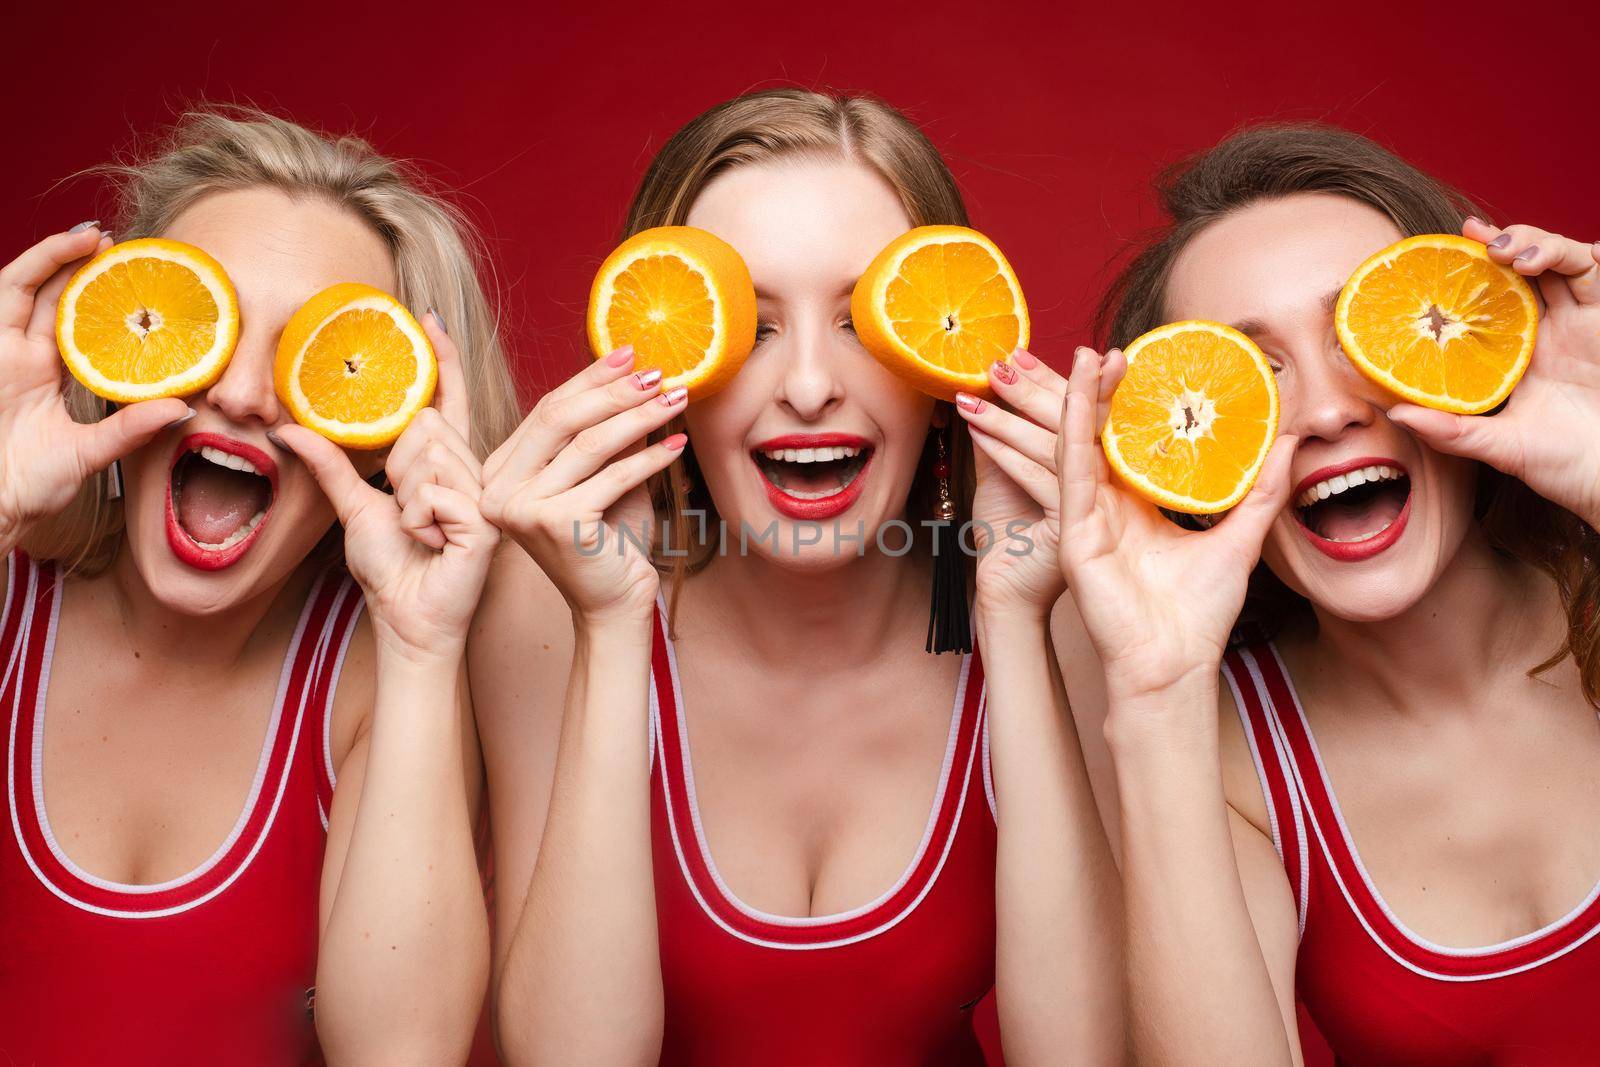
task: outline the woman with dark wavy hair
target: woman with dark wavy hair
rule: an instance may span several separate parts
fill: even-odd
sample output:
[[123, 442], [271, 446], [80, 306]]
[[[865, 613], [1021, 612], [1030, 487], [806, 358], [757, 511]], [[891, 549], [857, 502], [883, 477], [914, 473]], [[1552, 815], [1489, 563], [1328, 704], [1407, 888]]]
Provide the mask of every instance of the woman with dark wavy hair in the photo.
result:
[[[1161, 185], [1170, 225], [1125, 271], [1104, 305], [1111, 350], [1079, 350], [1063, 432], [1061, 561], [1104, 668], [1121, 819], [1133, 1042], [1140, 1062], [1300, 1064], [1295, 999], [1300, 998], [1343, 1063], [1563, 1064], [1600, 1062], [1600, 1027], [1586, 1001], [1600, 985], [1600, 743], [1595, 605], [1600, 507], [1600, 249], [1528, 226], [1491, 226], [1459, 196], [1363, 137], [1324, 126], [1246, 130], [1180, 166]], [[1183, 529], [1111, 481], [1095, 447], [1096, 396], [1126, 368], [1118, 348], [1153, 326], [1181, 318], [1229, 322], [1257, 341], [1279, 375], [1283, 434], [1249, 498], [1212, 529]], [[1357, 265], [1405, 235], [1459, 231], [1535, 282], [1545, 304], [1532, 365], [1502, 411], [1470, 418], [1404, 404], [1357, 373], [1335, 335], [1334, 300]]]

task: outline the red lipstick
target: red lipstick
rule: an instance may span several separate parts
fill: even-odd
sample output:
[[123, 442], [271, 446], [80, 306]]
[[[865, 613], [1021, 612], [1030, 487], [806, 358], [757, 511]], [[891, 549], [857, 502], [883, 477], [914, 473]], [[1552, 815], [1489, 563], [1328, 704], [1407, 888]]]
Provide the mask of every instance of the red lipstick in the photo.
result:
[[[1305, 523], [1299, 505], [1291, 508], [1297, 523], [1309, 542], [1328, 557], [1339, 562], [1360, 562], [1373, 558], [1397, 543], [1406, 528], [1411, 506], [1411, 495], [1409, 491], [1400, 512], [1387, 527], [1367, 538], [1357, 541], [1334, 541], [1320, 536]], [[1363, 457], [1318, 469], [1299, 481], [1291, 494], [1291, 506], [1309, 488], [1327, 479], [1371, 466], [1390, 467], [1409, 479], [1409, 471], [1396, 460], [1382, 457]]]
[[[770, 503], [779, 513], [792, 519], [804, 521], [820, 521], [836, 517], [847, 511], [859, 498], [864, 490], [872, 459], [870, 440], [856, 435], [830, 432], [813, 434], [785, 434], [765, 440], [752, 447], [751, 454], [761, 475]], [[843, 447], [860, 449], [867, 453], [862, 465], [850, 482], [831, 495], [819, 498], [803, 498], [795, 496], [773, 482], [760, 462], [761, 454], [768, 451], [824, 448]]]
[[[178, 559], [196, 569], [213, 571], [227, 568], [241, 559], [259, 538], [269, 521], [277, 494], [278, 472], [276, 464], [268, 454], [256, 447], [220, 434], [209, 433], [192, 433], [180, 441], [169, 462], [169, 478], [165, 502], [165, 527], [170, 548]], [[270, 496], [266, 511], [251, 531], [235, 544], [220, 549], [203, 545], [190, 536], [179, 521], [174, 501], [174, 472], [179, 462], [189, 453], [198, 451], [204, 446], [246, 459], [271, 484]]]

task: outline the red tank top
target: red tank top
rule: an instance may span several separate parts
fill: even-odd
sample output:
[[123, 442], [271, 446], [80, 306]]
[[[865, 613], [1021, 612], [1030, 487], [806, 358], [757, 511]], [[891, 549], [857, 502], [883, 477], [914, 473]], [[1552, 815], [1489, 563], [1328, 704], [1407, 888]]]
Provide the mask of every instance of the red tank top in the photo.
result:
[[283, 665], [277, 697], [249, 797], [231, 833], [212, 857], [182, 878], [157, 885], [126, 885], [97, 878], [74, 865], [53, 836], [46, 812], [41, 761], [47, 688], [61, 597], [56, 569], [17, 553], [7, 561], [7, 591], [0, 640], [0, 660], [5, 664], [0, 706], [9, 721], [8, 780], [9, 822], [0, 839], [0, 1063], [25, 1065], [219, 1063], [277, 1065], [321, 1062], [308, 1007], [318, 940], [318, 894], [333, 776], [328, 753], [328, 717], [346, 644], [363, 603], [357, 586], [340, 571], [322, 576], [308, 597]]
[[1294, 891], [1301, 931], [1296, 980], [1298, 994], [1341, 1063], [1449, 1067], [1549, 1067], [1600, 1063], [1600, 1020], [1593, 1005], [1600, 983], [1600, 885], [1567, 916], [1542, 929], [1499, 944], [1476, 948], [1452, 948], [1429, 942], [1406, 928], [1384, 903], [1358, 856], [1283, 662], [1271, 645], [1231, 650], [1223, 662], [1266, 799], [1274, 840]]
[[939, 785], [921, 845], [899, 882], [871, 903], [837, 915], [797, 918], [766, 914], [741, 902], [720, 878], [705, 839], [695, 801], [693, 769], [673, 647], [658, 614], [655, 627], [651, 703], [653, 857], [665, 1009], [662, 1064], [721, 1064], [966, 1065], [986, 1062], [974, 1025], [974, 1009], [994, 987], [996, 830], [988, 765], [982, 666], [976, 652], [966, 657], [961, 670]]

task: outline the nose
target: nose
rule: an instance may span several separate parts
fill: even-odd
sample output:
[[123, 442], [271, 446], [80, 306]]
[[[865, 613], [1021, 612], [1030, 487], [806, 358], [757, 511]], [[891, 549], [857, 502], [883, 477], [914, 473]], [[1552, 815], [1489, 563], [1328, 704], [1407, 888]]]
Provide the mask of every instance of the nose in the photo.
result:
[[807, 323], [796, 327], [791, 335], [793, 342], [788, 353], [779, 387], [778, 401], [803, 421], [815, 421], [827, 415], [843, 398], [839, 360], [845, 356], [843, 340], [827, 324]]
[[1297, 374], [1292, 400], [1295, 413], [1288, 428], [1301, 437], [1335, 441], [1352, 430], [1372, 425], [1382, 409], [1381, 391], [1359, 374], [1336, 343], [1330, 349], [1290, 358]]
[[241, 332], [237, 346], [221, 377], [205, 392], [207, 402], [234, 423], [243, 424], [256, 421], [267, 427], [276, 425], [282, 414], [273, 383], [273, 367], [277, 338], [265, 336], [246, 327]]

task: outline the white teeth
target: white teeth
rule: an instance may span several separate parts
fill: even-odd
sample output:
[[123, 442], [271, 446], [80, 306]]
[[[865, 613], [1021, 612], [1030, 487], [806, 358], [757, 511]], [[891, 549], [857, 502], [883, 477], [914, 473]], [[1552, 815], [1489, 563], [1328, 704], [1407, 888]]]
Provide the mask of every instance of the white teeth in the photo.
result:
[[1383, 465], [1370, 465], [1320, 481], [1303, 492], [1296, 500], [1296, 507], [1307, 507], [1358, 486], [1381, 481], [1397, 480], [1403, 476], [1398, 469]]
[[261, 472], [245, 458], [210, 446], [202, 446], [197, 452], [201, 457], [214, 464], [235, 470], [257, 475]]
[[793, 449], [772, 449], [762, 450], [762, 454], [769, 460], [794, 463], [830, 462], [858, 456], [862, 450], [858, 447], [844, 446]]

